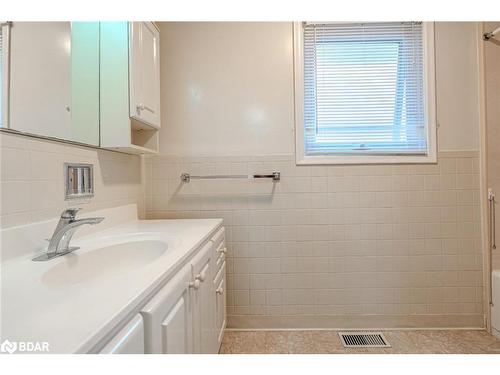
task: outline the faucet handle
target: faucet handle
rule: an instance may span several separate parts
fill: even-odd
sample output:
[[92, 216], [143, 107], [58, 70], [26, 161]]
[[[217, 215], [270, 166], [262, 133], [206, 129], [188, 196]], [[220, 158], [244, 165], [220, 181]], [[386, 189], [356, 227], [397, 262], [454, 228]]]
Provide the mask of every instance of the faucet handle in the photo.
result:
[[81, 209], [82, 208], [71, 208], [63, 211], [61, 215], [61, 218], [66, 219], [71, 219], [71, 220], [75, 219], [76, 215]]

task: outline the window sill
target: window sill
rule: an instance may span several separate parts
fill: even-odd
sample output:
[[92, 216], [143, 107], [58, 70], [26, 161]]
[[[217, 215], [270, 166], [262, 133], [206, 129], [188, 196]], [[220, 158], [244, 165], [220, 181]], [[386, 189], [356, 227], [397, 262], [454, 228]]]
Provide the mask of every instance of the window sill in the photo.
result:
[[297, 165], [341, 165], [364, 164], [430, 164], [437, 163], [437, 156], [435, 155], [427, 155], [423, 156], [415, 155], [394, 155], [368, 156], [364, 155], [360, 156], [306, 156], [297, 155], [296, 162]]

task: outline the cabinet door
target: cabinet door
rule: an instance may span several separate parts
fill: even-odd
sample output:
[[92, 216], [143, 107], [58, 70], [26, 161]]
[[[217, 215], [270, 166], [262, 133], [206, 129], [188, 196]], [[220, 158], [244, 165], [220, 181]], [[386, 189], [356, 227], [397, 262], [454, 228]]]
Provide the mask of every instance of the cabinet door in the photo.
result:
[[215, 325], [215, 298], [213, 294], [212, 281], [213, 276], [212, 269], [213, 246], [210, 242], [202, 248], [196, 257], [192, 260], [193, 278], [200, 281], [198, 288], [192, 292], [194, 324], [194, 347], [195, 353], [202, 353], [204, 354], [217, 353], [217, 346], [216, 339], [213, 334]]
[[162, 353], [181, 354], [189, 353], [189, 335], [185, 334], [189, 332], [188, 323], [189, 318], [187, 300], [185, 295], [180, 296], [175, 304], [168, 313], [161, 325], [162, 337]]
[[159, 32], [155, 25], [151, 22], [130, 22], [130, 78], [130, 117], [140, 121], [156, 128], [160, 128], [160, 87], [159, 42]]
[[216, 312], [216, 321], [215, 332], [217, 339], [217, 348], [219, 349], [221, 344], [224, 332], [226, 325], [226, 281], [225, 272], [226, 266], [225, 262], [224, 262], [219, 273], [214, 281], [215, 292], [216, 300], [216, 304], [215, 308]]
[[100, 352], [102, 354], [144, 354], [144, 329], [142, 316], [138, 315], [130, 321], [118, 334], [116, 334]]
[[186, 265], [158, 293], [141, 311], [144, 320], [145, 334], [145, 345], [146, 353], [172, 353], [181, 354], [193, 352], [192, 332], [193, 334], [192, 321], [193, 317], [189, 298], [191, 277], [191, 269], [190, 265]]

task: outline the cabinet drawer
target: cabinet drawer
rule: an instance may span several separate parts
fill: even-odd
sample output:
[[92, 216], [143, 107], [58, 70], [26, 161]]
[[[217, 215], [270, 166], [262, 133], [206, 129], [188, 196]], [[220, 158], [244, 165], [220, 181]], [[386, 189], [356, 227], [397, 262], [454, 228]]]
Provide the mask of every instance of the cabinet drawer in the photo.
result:
[[217, 257], [216, 264], [217, 270], [220, 270], [222, 266], [225, 261], [225, 254], [223, 253], [221, 253], [218, 258]]
[[214, 288], [216, 296], [216, 332], [218, 343], [219, 349], [221, 344], [226, 324], [226, 291], [225, 262], [224, 262], [221, 269], [217, 275], [214, 281]]
[[217, 272], [215, 276], [213, 281], [215, 289], [216, 289], [218, 285], [224, 277], [225, 267], [225, 262], [223, 262], [220, 269]]
[[125, 327], [116, 334], [100, 352], [102, 354], [144, 354], [144, 329], [143, 320], [140, 315], [136, 315]]
[[216, 248], [218, 248], [220, 244], [224, 242], [225, 240], [225, 229], [226, 228], [222, 227], [212, 236], [211, 240]]
[[224, 241], [220, 243], [216, 251], [216, 265], [217, 271], [220, 270], [221, 266], [225, 259], [227, 251], [227, 249], [225, 245], [225, 241]]
[[[207, 262], [213, 259], [212, 252], [213, 252], [212, 245], [211, 241], [202, 246], [201, 249], [197, 250], [197, 254], [191, 262], [192, 266], [193, 273], [193, 277], [195, 277], [202, 272]], [[208, 276], [210, 275], [205, 275]]]

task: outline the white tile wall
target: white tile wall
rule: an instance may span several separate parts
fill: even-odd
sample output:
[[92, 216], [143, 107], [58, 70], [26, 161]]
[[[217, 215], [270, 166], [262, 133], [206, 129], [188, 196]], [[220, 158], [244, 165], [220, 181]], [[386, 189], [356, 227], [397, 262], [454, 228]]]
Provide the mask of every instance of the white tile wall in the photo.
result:
[[[141, 157], [44, 140], [0, 132], [1, 179], [0, 192], [1, 196], [0, 207], [0, 227], [4, 228], [58, 217], [63, 209], [71, 205], [81, 207], [87, 211], [115, 207], [135, 202], [142, 210], [144, 190], [141, 180]], [[90, 163], [94, 165], [94, 181], [95, 197], [89, 200], [64, 201], [64, 177], [63, 166], [64, 162]]]
[[[482, 265], [480, 235], [478, 156], [475, 152], [450, 152], [441, 154], [437, 165], [295, 166], [292, 155], [257, 157], [179, 158], [167, 156], [150, 157], [146, 161], [146, 213], [148, 218], [185, 218], [222, 217], [227, 228], [228, 254], [228, 313], [233, 316], [257, 316], [354, 315], [377, 314], [385, 315], [482, 314]], [[179, 177], [182, 172], [194, 174], [237, 173], [268, 173], [274, 170], [281, 171], [282, 180], [275, 184], [268, 180], [195, 180], [181, 185]]]
[[[487, 153], [487, 182], [488, 186], [496, 195], [497, 203], [500, 197], [500, 109], [498, 105], [500, 101], [500, 67], [498, 63], [500, 56], [500, 48], [495, 44], [487, 43], [484, 45], [485, 61], [486, 111]], [[500, 245], [496, 249], [492, 249], [492, 265], [493, 269], [500, 269]], [[488, 22], [483, 24], [485, 30], [493, 30], [500, 27], [500, 22]], [[500, 220], [496, 219], [496, 227], [497, 239], [500, 235]], [[497, 218], [500, 214], [498, 203], [496, 207]]]

